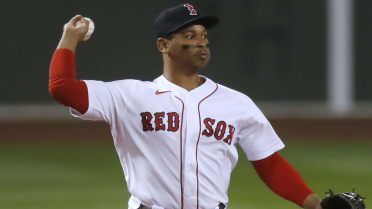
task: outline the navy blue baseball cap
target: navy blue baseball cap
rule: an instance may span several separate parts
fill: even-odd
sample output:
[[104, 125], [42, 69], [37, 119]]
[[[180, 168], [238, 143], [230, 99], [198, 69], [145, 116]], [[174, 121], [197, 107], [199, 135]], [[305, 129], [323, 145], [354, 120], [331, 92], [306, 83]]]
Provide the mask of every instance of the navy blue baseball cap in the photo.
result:
[[219, 23], [219, 18], [215, 16], [205, 16], [195, 9], [193, 5], [185, 3], [166, 9], [159, 14], [155, 21], [155, 32], [156, 38], [161, 38], [159, 37], [165, 38], [180, 29], [186, 26], [197, 24], [203, 25], [207, 29], [211, 28]]

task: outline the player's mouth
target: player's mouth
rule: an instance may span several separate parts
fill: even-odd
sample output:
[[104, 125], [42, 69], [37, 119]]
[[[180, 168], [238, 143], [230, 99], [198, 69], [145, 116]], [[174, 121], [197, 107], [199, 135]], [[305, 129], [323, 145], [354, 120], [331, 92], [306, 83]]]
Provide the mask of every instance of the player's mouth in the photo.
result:
[[202, 59], [208, 59], [209, 57], [209, 53], [203, 51], [199, 53], [198, 52], [197, 56]]

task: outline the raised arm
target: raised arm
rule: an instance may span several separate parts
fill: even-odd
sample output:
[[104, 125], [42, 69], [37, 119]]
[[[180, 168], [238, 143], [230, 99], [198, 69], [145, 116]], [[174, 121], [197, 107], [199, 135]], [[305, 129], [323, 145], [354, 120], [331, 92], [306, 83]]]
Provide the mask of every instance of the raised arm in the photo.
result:
[[[84, 81], [78, 80], [76, 79], [75, 58], [75, 51], [77, 46], [80, 41], [86, 41], [90, 38], [85, 36], [88, 30], [89, 21], [85, 19], [80, 15], [77, 15], [64, 25], [64, 29], [62, 37], [52, 58], [49, 71], [49, 91], [52, 97], [62, 104], [73, 108], [83, 114], [87, 111], [89, 105], [88, 100], [88, 92], [87, 87]], [[81, 25], [76, 23], [80, 21]]]

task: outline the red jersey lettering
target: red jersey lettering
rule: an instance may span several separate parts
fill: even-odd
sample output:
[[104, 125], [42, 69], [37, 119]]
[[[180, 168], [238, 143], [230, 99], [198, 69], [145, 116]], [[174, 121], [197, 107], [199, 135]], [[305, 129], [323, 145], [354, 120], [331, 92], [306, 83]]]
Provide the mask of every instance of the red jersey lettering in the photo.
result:
[[229, 134], [223, 141], [229, 144], [230, 145], [232, 141], [233, 136], [235, 131], [235, 127], [231, 125], [228, 125], [229, 129]]
[[226, 128], [226, 122], [222, 121], [219, 121], [216, 128], [214, 135], [217, 140], [221, 140], [224, 137]]
[[202, 135], [204, 135], [208, 137], [212, 136], [214, 132], [212, 125], [214, 125], [215, 121], [215, 120], [210, 118], [206, 118], [205, 120], [204, 118], [204, 123], [206, 127], [206, 128], [202, 133]]
[[142, 119], [143, 131], [152, 131], [155, 129], [152, 126], [151, 121], [153, 117], [151, 113], [149, 112], [142, 112], [141, 115]]
[[168, 119], [168, 127], [167, 131], [171, 131], [174, 132], [178, 131], [179, 127], [179, 122], [180, 124], [179, 117], [178, 113], [174, 112], [170, 112], [172, 113], [167, 113]]
[[165, 116], [165, 112], [158, 112], [160, 113], [156, 113], [154, 114], [155, 118], [155, 131], [164, 130], [165, 130], [165, 125], [163, 123], [163, 119]]

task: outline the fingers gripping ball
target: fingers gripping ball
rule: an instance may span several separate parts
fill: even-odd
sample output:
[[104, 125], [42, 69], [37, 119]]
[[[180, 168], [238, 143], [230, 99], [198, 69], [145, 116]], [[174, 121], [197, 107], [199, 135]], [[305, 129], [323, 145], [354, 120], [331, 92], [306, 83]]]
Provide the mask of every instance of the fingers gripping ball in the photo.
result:
[[364, 198], [358, 194], [354, 193], [354, 191], [350, 193], [346, 193], [334, 194], [332, 190], [329, 190], [328, 194], [321, 202], [322, 209], [365, 209], [365, 205], [363, 200]]
[[[88, 26], [88, 30], [83, 40], [86, 41], [90, 38], [93, 32], [94, 32], [95, 26], [94, 22], [89, 18], [88, 17], [84, 17], [85, 20], [88, 20], [89, 24]], [[74, 25], [78, 27], [81, 23], [82, 25], [82, 21], [77, 21], [79, 22], [75, 22], [77, 23]]]

